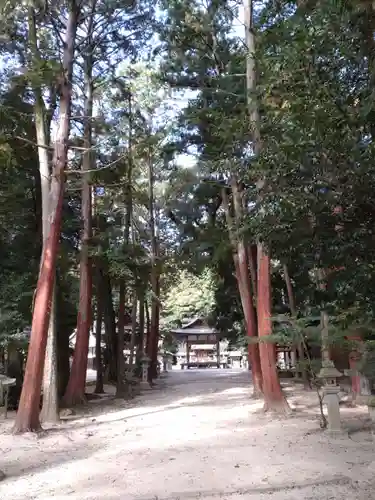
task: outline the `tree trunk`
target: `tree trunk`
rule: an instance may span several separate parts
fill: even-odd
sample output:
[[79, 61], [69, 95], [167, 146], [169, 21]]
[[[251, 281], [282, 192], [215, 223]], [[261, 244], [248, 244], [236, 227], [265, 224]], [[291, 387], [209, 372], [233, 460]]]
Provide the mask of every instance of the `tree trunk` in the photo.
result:
[[63, 57], [63, 73], [61, 77], [61, 85], [60, 110], [52, 164], [52, 178], [49, 203], [50, 223], [50, 229], [48, 237], [45, 243], [35, 297], [30, 341], [23, 385], [13, 432], [18, 433], [30, 431], [38, 431], [41, 427], [39, 417], [40, 398], [51, 306], [56, 269], [56, 264], [61, 228], [65, 181], [65, 168], [67, 160], [67, 149], [69, 134], [71, 106], [71, 91], [75, 42], [77, 26], [78, 10], [73, 1], [68, 17], [66, 28], [66, 40]]
[[262, 393], [262, 373], [261, 369], [259, 344], [257, 341], [257, 324], [256, 313], [253, 302], [250, 286], [248, 269], [246, 259], [246, 250], [243, 241], [239, 246], [237, 270], [238, 279], [242, 282], [242, 293], [241, 300], [244, 312], [245, 319], [247, 327], [247, 333], [249, 341], [248, 348], [248, 352], [250, 361], [254, 388], [253, 393], [253, 397], [261, 397]]
[[[46, 111], [41, 89], [41, 85], [33, 85], [35, 124], [40, 176], [42, 204], [43, 254], [45, 245], [49, 232], [49, 202], [50, 182], [49, 159], [48, 150], [49, 144], [48, 133], [46, 129]], [[43, 404], [40, 418], [42, 422], [56, 423], [59, 419], [58, 394], [56, 325], [55, 317], [56, 309], [55, 305], [56, 293], [54, 288], [52, 298], [44, 368], [43, 387]], [[32, 57], [32, 67], [39, 67], [41, 60], [38, 45], [37, 36], [35, 11], [33, 5], [29, 5], [28, 14], [29, 39]]]
[[[100, 394], [104, 393], [104, 381], [103, 364], [102, 341], [103, 306], [102, 274], [101, 266], [102, 264], [101, 256], [97, 255], [95, 259], [96, 293], [96, 325], [95, 329], [96, 341], [95, 345], [96, 373], [96, 380], [95, 393]], [[97, 216], [95, 192], [95, 188], [91, 190], [92, 198], [92, 218], [95, 222], [95, 231], [100, 230], [100, 224]], [[101, 252], [101, 247], [99, 243], [98, 251]], [[92, 231], [94, 237], [94, 228]]]
[[148, 159], [149, 203], [150, 230], [151, 248], [151, 284], [152, 294], [150, 328], [147, 354], [150, 359], [149, 374], [148, 373], [149, 382], [152, 383], [153, 379], [157, 378], [157, 364], [158, 344], [159, 330], [158, 332], [159, 316], [159, 306], [158, 302], [159, 292], [159, 286], [158, 267], [157, 256], [158, 250], [157, 243], [155, 217], [154, 196], [154, 172], [151, 152], [149, 152]]
[[149, 302], [145, 301], [145, 309], [146, 327], [146, 352], [148, 352], [149, 337], [150, 331], [150, 325], [151, 321], [150, 320], [150, 316], [148, 303]]
[[117, 349], [118, 347], [116, 331], [116, 318], [113, 303], [112, 287], [107, 262], [105, 264], [102, 268], [103, 303], [103, 310], [106, 341], [107, 345], [106, 349], [107, 353], [107, 364], [108, 382], [117, 382]]
[[[233, 177], [231, 184], [232, 188], [237, 234], [238, 273], [242, 283], [243, 301], [244, 313], [247, 325], [247, 332], [249, 337], [249, 341], [253, 340], [253, 342], [249, 342], [248, 350], [250, 359], [251, 360], [254, 390], [254, 397], [260, 397], [262, 393], [262, 376], [260, 362], [259, 344], [255, 342], [257, 335], [257, 322], [253, 296], [257, 288], [255, 284], [252, 291], [251, 283], [249, 279], [249, 256], [246, 251], [246, 248], [243, 237], [240, 236], [240, 227], [243, 221], [243, 204], [241, 198], [242, 195], [237, 182]], [[250, 279], [254, 280], [256, 276], [255, 268], [250, 274]]]
[[56, 286], [56, 321], [57, 353], [58, 388], [58, 392], [59, 400], [63, 397], [69, 380], [70, 372], [70, 355], [69, 334], [66, 330], [65, 323], [63, 317], [64, 298], [60, 282], [59, 274], [57, 271], [56, 278], [57, 281]]
[[[151, 308], [150, 329], [150, 342], [151, 350], [149, 356], [151, 360], [149, 377], [150, 381], [155, 380], [158, 376], [158, 357], [159, 335], [159, 319], [160, 315], [159, 304], [157, 298], [152, 300]], [[153, 291], [156, 296], [159, 297], [160, 291], [160, 281], [156, 270], [155, 272], [156, 276], [154, 276]]]
[[145, 315], [145, 304], [144, 293], [145, 292], [141, 291], [139, 301], [139, 332], [137, 340], [136, 359], [136, 364], [138, 368], [142, 359], [144, 355], [144, 345]]
[[[128, 165], [126, 183], [126, 208], [124, 224], [124, 248], [126, 252], [129, 245], [133, 206], [132, 185], [133, 160], [132, 155], [132, 96], [130, 91], [128, 96], [129, 116], [128, 154]], [[118, 332], [118, 363], [117, 367], [118, 371], [117, 379], [116, 396], [119, 397], [123, 396], [127, 389], [125, 386], [125, 362], [123, 353], [124, 347], [124, 326], [125, 304], [125, 283], [124, 278], [121, 278], [120, 283], [120, 291], [119, 298], [120, 302], [119, 306], [122, 310], [123, 317], [120, 324], [120, 319], [119, 317]]]
[[[266, 254], [263, 244], [259, 242], [257, 246], [258, 269], [257, 276], [257, 305], [259, 345], [261, 368], [263, 379], [263, 392], [266, 410], [271, 409], [285, 412], [289, 407], [280, 386], [276, 365], [275, 347], [273, 343], [267, 342], [267, 337], [272, 334], [271, 305], [271, 290], [270, 257]], [[252, 141], [254, 154], [258, 155], [261, 148], [259, 117], [259, 111], [256, 93], [257, 87], [257, 74], [255, 56], [255, 35], [253, 27], [253, 0], [244, 0], [245, 36], [247, 49], [246, 72], [247, 99], [249, 120], [251, 129]], [[264, 180], [259, 178], [258, 189], [264, 185]]]
[[233, 230], [233, 221], [230, 212], [228, 197], [225, 189], [223, 189], [222, 196], [223, 206], [226, 218], [230, 240], [232, 247], [232, 251], [236, 277], [245, 321], [248, 340], [248, 351], [249, 363], [251, 367], [253, 382], [253, 397], [260, 397], [262, 393], [262, 376], [260, 362], [259, 346], [256, 341], [257, 331], [256, 315], [252, 295], [251, 287], [249, 279], [249, 272], [247, 262], [246, 251], [244, 243], [238, 236], [236, 237]]
[[128, 371], [131, 375], [132, 374], [134, 363], [134, 351], [136, 342], [137, 328], [137, 314], [138, 298], [136, 290], [135, 289], [133, 293], [132, 316], [132, 326], [130, 346], [130, 351], [128, 367]]
[[[293, 287], [291, 279], [289, 273], [288, 267], [285, 263], [283, 266], [284, 278], [287, 290], [289, 306], [290, 312], [293, 319], [297, 319], [297, 310], [295, 302]], [[305, 390], [310, 387], [308, 377], [308, 373], [305, 365], [304, 367], [305, 357], [305, 352], [303, 340], [297, 339], [297, 351], [299, 359], [301, 365], [300, 370]]]
[[267, 339], [272, 333], [271, 304], [271, 290], [270, 257], [266, 252], [262, 244], [258, 242], [258, 300], [257, 304], [258, 318], [258, 328], [260, 343], [260, 356], [263, 379], [263, 391], [265, 403], [265, 410], [270, 410], [285, 413], [289, 411], [289, 407], [281, 388], [275, 361], [274, 348], [274, 344]]
[[251, 281], [252, 285], [254, 301], [257, 297], [257, 246], [253, 244], [247, 247], [247, 254], [249, 265]]
[[90, 177], [90, 172], [92, 164], [91, 148], [92, 144], [93, 85], [92, 73], [93, 69], [92, 44], [92, 29], [95, 5], [94, 0], [88, 24], [88, 35], [87, 48], [89, 53], [85, 61], [85, 92], [84, 115], [85, 124], [83, 141], [85, 150], [82, 162], [82, 174], [81, 209], [83, 224], [81, 240], [80, 267], [80, 283], [79, 306], [77, 320], [77, 330], [75, 347], [69, 382], [64, 397], [64, 405], [69, 406], [86, 402], [85, 394], [87, 371], [88, 355], [90, 332], [92, 321], [92, 264], [90, 254], [90, 243], [92, 236], [92, 203]]
[[120, 280], [119, 295], [119, 301], [118, 324], [118, 337], [117, 360], [117, 374], [116, 393], [116, 397], [124, 397], [126, 389], [125, 379], [125, 365], [124, 352], [125, 326], [125, 301], [126, 299], [125, 294], [126, 292], [125, 283], [123, 279]]
[[[102, 336], [101, 331], [102, 333], [103, 307], [103, 301], [101, 289], [101, 285], [100, 280], [98, 280], [97, 287], [97, 304], [96, 315], [97, 313], [96, 322], [96, 342], [95, 347], [96, 369], [96, 380], [95, 393], [98, 394], [104, 393], [103, 375], [102, 354], [102, 349], [101, 344]], [[100, 278], [100, 274], [101, 273], [97, 272], [98, 278]]]
[[45, 423], [55, 423], [59, 421], [59, 405], [58, 382], [57, 340], [56, 309], [56, 284], [54, 285], [51, 305], [50, 321], [47, 339], [46, 351], [43, 382], [43, 402], [40, 417], [41, 421]]
[[357, 398], [361, 392], [361, 376], [358, 370], [358, 363], [361, 358], [361, 352], [363, 352], [363, 340], [360, 334], [355, 335], [349, 335], [348, 338], [351, 344], [349, 355], [349, 367], [352, 372], [351, 377], [351, 402], [355, 405]]

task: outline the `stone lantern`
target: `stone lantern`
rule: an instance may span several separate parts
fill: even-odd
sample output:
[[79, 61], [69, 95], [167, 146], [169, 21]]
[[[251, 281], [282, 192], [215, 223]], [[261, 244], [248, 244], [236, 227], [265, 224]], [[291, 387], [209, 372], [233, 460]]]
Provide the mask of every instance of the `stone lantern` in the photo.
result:
[[148, 371], [150, 363], [150, 358], [145, 355], [141, 358], [142, 373], [141, 384], [141, 386], [145, 387], [148, 386]]
[[317, 377], [323, 381], [323, 397], [324, 401], [327, 406], [328, 426], [328, 430], [331, 432], [339, 432], [342, 430], [341, 423], [339, 401], [339, 396], [340, 388], [336, 380], [343, 375], [339, 370], [337, 370], [331, 360], [325, 359], [322, 364], [322, 367]]

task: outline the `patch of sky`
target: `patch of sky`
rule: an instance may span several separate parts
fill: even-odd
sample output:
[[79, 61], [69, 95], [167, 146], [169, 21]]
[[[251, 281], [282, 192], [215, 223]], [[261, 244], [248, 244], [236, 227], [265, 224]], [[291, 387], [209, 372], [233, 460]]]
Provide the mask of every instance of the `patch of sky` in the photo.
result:
[[[152, 128], [156, 129], [167, 122], [171, 123], [175, 122], [179, 115], [188, 105], [191, 101], [197, 98], [199, 91], [193, 90], [176, 90], [160, 88], [157, 96], [160, 100], [160, 105], [155, 109], [150, 117]], [[94, 67], [94, 77], [98, 89], [106, 78], [102, 76], [109, 73], [111, 68], [116, 68], [115, 75], [119, 78], [124, 75], [129, 67], [133, 65], [133, 55], [128, 53], [124, 48], [117, 49], [114, 41], [112, 51], [110, 48], [108, 58], [102, 62], [98, 57]], [[150, 72], [156, 72], [160, 66], [163, 56], [161, 44], [157, 34], [154, 34], [149, 42], [140, 52], [142, 60], [139, 64], [147, 67]], [[241, 5], [237, 10], [238, 4], [234, 2], [229, 7], [233, 13], [233, 20], [230, 32], [231, 37], [243, 40], [244, 35], [243, 9]], [[187, 169], [197, 166], [198, 152], [196, 147], [190, 146], [185, 152], [176, 156], [175, 163], [177, 167]], [[97, 96], [94, 102], [94, 115], [98, 117], [105, 112], [108, 119], [114, 118], [116, 113], [121, 112], [120, 108], [111, 109], [108, 103], [104, 103], [104, 98], [100, 91], [96, 91]], [[0, 57], [0, 72], [8, 72], [21, 73], [24, 69], [16, 55], [2, 55]], [[75, 65], [75, 82], [73, 96], [73, 100], [76, 104], [82, 101], [84, 93], [82, 86], [78, 83], [82, 76], [81, 70]], [[100, 149], [105, 153], [109, 153], [114, 136], [109, 135], [100, 145]], [[82, 133], [82, 121], [72, 118], [72, 133]], [[79, 29], [77, 34], [80, 44], [85, 38], [85, 23]], [[132, 32], [120, 26], [119, 31], [125, 39], [132, 37]], [[151, 47], [161, 47], [160, 55], [150, 58]], [[163, 11], [156, 8], [156, 19], [163, 22], [165, 15]], [[61, 52], [62, 37], [60, 35], [55, 41], [57, 51]], [[53, 119], [51, 135], [53, 141], [57, 127], [56, 121]], [[116, 91], [115, 87], [109, 91], [111, 95]], [[48, 98], [46, 94], [45, 99], [48, 108]], [[148, 91], [147, 86], [143, 91]], [[73, 158], [73, 153], [69, 156]]]

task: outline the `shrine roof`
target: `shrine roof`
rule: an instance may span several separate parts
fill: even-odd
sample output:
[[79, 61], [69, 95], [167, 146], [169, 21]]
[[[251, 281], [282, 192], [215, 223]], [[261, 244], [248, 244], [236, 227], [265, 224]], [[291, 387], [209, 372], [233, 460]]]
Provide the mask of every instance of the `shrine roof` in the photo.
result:
[[180, 328], [172, 329], [171, 332], [178, 335], [211, 335], [219, 333], [215, 328], [208, 326], [207, 322], [203, 319], [198, 317], [194, 319], [189, 320], [185, 320]]

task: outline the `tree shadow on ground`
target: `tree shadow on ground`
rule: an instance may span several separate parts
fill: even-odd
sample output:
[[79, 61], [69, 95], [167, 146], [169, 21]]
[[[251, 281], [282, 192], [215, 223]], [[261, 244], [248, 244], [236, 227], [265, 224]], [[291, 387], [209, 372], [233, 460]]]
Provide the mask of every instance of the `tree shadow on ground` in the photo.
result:
[[[47, 429], [47, 433], [58, 433], [64, 431], [84, 429], [90, 430], [109, 423], [123, 422], [152, 415], [178, 410], [184, 408], [233, 408], [239, 406], [249, 406], [250, 413], [263, 414], [261, 400], [250, 398], [251, 387], [243, 384], [237, 384], [239, 379], [244, 379], [244, 372], [232, 374], [228, 379], [227, 389], [212, 390], [212, 379], [205, 380], [199, 384], [199, 392], [187, 394], [183, 399], [179, 390], [177, 395], [173, 390], [174, 386], [180, 388], [183, 377], [179, 376], [174, 379], [165, 379], [171, 382], [170, 386], [164, 383], [162, 388], [147, 390], [147, 394], [153, 395], [150, 403], [144, 398], [145, 394], [137, 397], [132, 400], [121, 400], [113, 397], [105, 400], [102, 404], [88, 405], [81, 407], [84, 413], [74, 415], [64, 420], [58, 428]], [[283, 389], [293, 408], [289, 417], [284, 415], [280, 416], [271, 413], [271, 418], [280, 419], [291, 418], [296, 419], [318, 419], [320, 414], [318, 399], [314, 391], [304, 391], [301, 384], [288, 381], [287, 383], [283, 383]], [[187, 382], [194, 383], [194, 378], [186, 377]], [[351, 420], [358, 420], [358, 416], [354, 416]], [[133, 413], [126, 414], [133, 410], [140, 410]], [[360, 429], [363, 424], [361, 422], [357, 424]], [[110, 417], [101, 420], [105, 415]], [[227, 391], [235, 391], [234, 395]]]
[[131, 497], [134, 500], [193, 500], [199, 498], [217, 498], [228, 499], [231, 497], [253, 498], [258, 499], [262, 496], [273, 497], [275, 494], [299, 491], [302, 499], [306, 489], [315, 489], [320, 487], [345, 486], [350, 485], [350, 479], [344, 475], [328, 475], [321, 478], [302, 481], [288, 482], [271, 485], [256, 485], [252, 484], [238, 488], [230, 488], [220, 489], [216, 488], [206, 489], [194, 489], [179, 491], [172, 491], [165, 494], [158, 494], [151, 491], [146, 494], [136, 494], [127, 496], [122, 484], [117, 486], [115, 481], [110, 488], [102, 486], [106, 483], [106, 478], [98, 474], [88, 487], [83, 489], [81, 484], [72, 485], [72, 489], [77, 488], [77, 496], [68, 496], [74, 500], [97, 498], [104, 500], [124, 500]]
[[[263, 414], [262, 399], [251, 399], [251, 386], [237, 385], [237, 379], [245, 377], [242, 371], [231, 375], [228, 381], [228, 388], [212, 391], [212, 378], [200, 384], [200, 391], [195, 395], [190, 393], [182, 399], [180, 391], [177, 398], [172, 387], [179, 387], [181, 379], [167, 387], [163, 387], [164, 391], [158, 394], [151, 388], [146, 394], [152, 394], [152, 404], [140, 396], [130, 400], [107, 399], [102, 405], [95, 404], [95, 409], [90, 405], [85, 405], [86, 414], [74, 415], [64, 420], [61, 427], [52, 429], [47, 432], [59, 432], [64, 429], [72, 428], [77, 429], [96, 427], [111, 422], [115, 423], [186, 408], [232, 408], [247, 405], [252, 413]], [[288, 383], [283, 385], [283, 389], [287, 394], [288, 399], [292, 400], [293, 409], [290, 418], [317, 418], [319, 414], [319, 404], [317, 399], [311, 402], [311, 397], [315, 397], [313, 391], [307, 391], [306, 395], [310, 396], [309, 401], [305, 402], [298, 401], [298, 398], [303, 398], [305, 394], [301, 390], [301, 384]], [[112, 414], [114, 418], [109, 418], [101, 421], [100, 416]], [[136, 413], [128, 414], [125, 413], [135, 409], [140, 409]], [[83, 423], [77, 421], [87, 418]], [[193, 383], [195, 379], [190, 379], [189, 382]], [[235, 390], [235, 394], [227, 393]], [[256, 410], [251, 408], [259, 406]], [[278, 417], [271, 413], [272, 417]], [[284, 414], [281, 418], [287, 418]], [[117, 413], [121, 414], [116, 418]]]
[[[147, 411], [142, 411], [142, 408], [136, 405], [127, 407], [113, 409], [110, 413], [115, 416], [116, 413], [122, 413], [118, 418], [112, 418], [100, 421], [94, 415], [85, 417], [92, 420], [79, 423], [78, 424], [77, 419], [68, 420], [72, 425], [62, 425], [58, 427], [46, 428], [46, 433], [58, 433], [69, 429], [74, 430], [85, 429], [90, 430], [91, 427], [95, 428], [106, 424], [119, 422], [121, 421], [125, 422], [136, 418], [140, 418], [185, 408], [200, 408], [204, 407], [211, 408], [226, 408], [224, 407], [232, 408], [244, 403], [244, 398], [241, 396], [229, 396], [224, 400], [215, 398], [207, 399], [206, 397], [204, 401], [185, 402], [173, 404], [149, 406]], [[133, 409], [135, 408], [139, 408], [140, 412], [128, 415], [124, 414], [124, 411]], [[256, 404], [260, 401], [255, 399], [245, 403], [247, 404]]]
[[19, 477], [42, 472], [56, 466], [79, 460], [84, 460], [88, 458], [93, 454], [100, 450], [102, 446], [97, 443], [89, 443], [86, 439], [85, 443], [78, 446], [76, 441], [70, 445], [65, 447], [60, 445], [57, 447], [44, 448], [40, 450], [35, 454], [35, 449], [34, 452], [27, 455], [22, 453], [22, 458], [18, 459], [8, 459], [1, 465], [2, 469], [6, 474], [5, 480], [0, 483], [0, 499], [2, 488], [6, 488], [14, 479]]
[[[131, 399], [116, 398], [115, 395], [110, 395], [106, 394], [101, 397], [90, 400], [86, 404], [74, 407], [73, 414], [62, 418], [62, 425], [71, 423], [84, 418], [97, 418], [104, 414], [145, 407], [146, 406], [149, 410], [143, 414], [151, 414], [153, 410], [158, 413], [165, 410], [159, 407], [167, 409], [174, 405], [181, 406], [176, 400], [181, 400], [181, 395], [180, 390], [177, 398], [174, 389], [185, 385], [194, 384], [197, 378], [187, 376], [185, 380], [179, 373], [175, 379], [172, 377], [160, 380], [155, 387], [143, 391], [138, 395]], [[212, 390], [212, 379], [202, 380], [198, 378], [200, 383], [199, 391], [195, 397], [194, 392], [186, 397], [209, 398], [212, 396], [217, 397], [223, 390], [215, 391]], [[228, 382], [228, 389], [244, 389], [242, 384], [237, 386], [237, 380], [244, 377], [243, 372], [236, 372], [230, 374]], [[152, 396], [152, 400], [151, 405], [146, 398], [148, 395]], [[226, 371], [217, 375], [224, 377], [228, 375]], [[221, 405], [222, 401], [216, 405]], [[138, 414], [135, 416], [142, 416]]]

